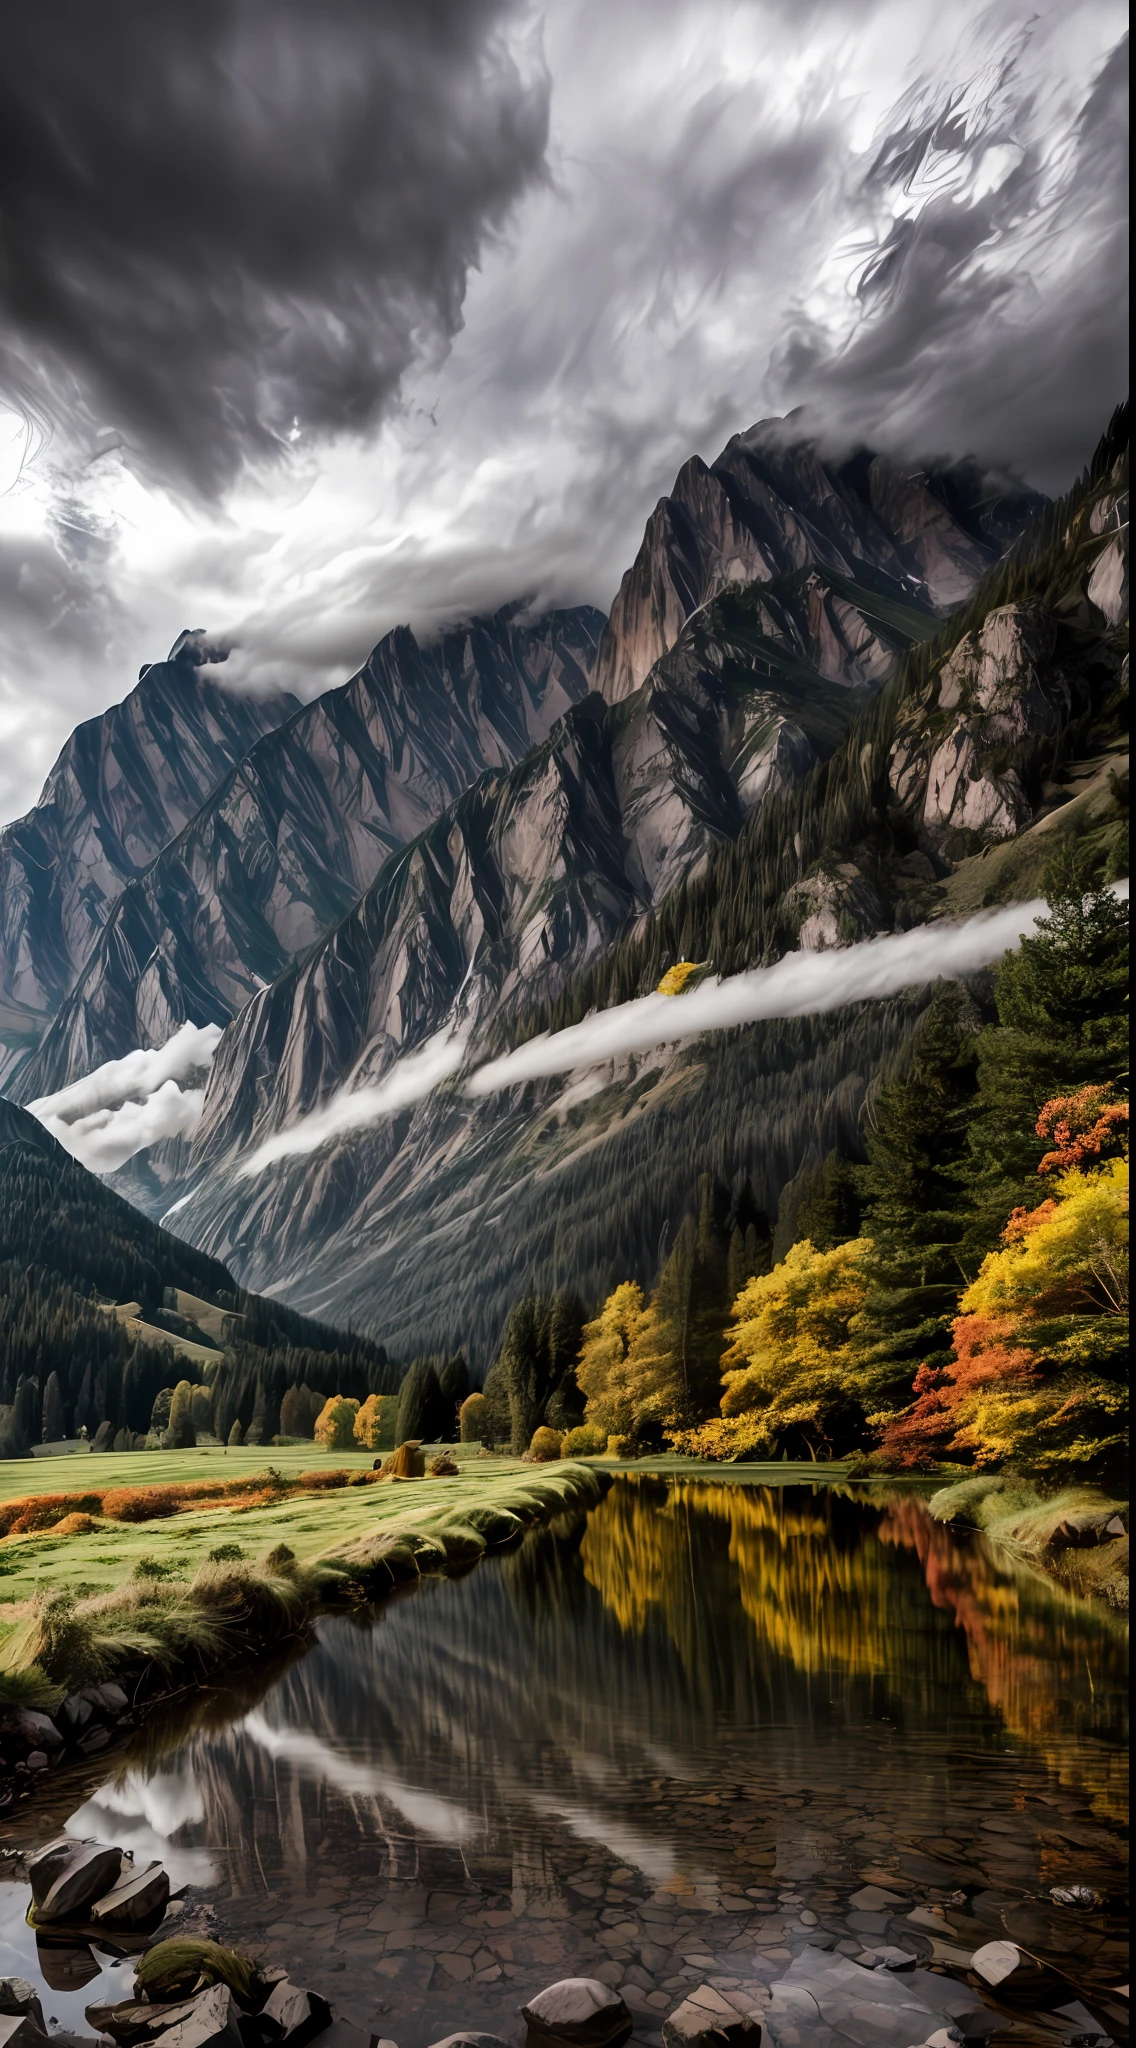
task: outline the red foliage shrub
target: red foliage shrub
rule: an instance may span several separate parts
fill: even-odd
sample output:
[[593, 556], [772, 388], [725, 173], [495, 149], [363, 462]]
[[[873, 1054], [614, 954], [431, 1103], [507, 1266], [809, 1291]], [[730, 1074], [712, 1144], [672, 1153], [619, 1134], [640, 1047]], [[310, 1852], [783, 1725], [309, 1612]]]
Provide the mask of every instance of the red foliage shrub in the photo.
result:
[[887, 1425], [880, 1440], [880, 1453], [900, 1469], [918, 1469], [935, 1465], [948, 1453], [965, 1450], [981, 1452], [981, 1445], [962, 1424], [962, 1410], [966, 1402], [990, 1384], [1029, 1386], [1039, 1378], [1029, 1351], [1008, 1341], [1017, 1330], [1014, 1318], [974, 1314], [957, 1317], [953, 1326], [955, 1358], [940, 1370], [921, 1364], [914, 1380], [915, 1403]]
[[1129, 1117], [1129, 1102], [1113, 1100], [1111, 1088], [1090, 1084], [1068, 1096], [1051, 1099], [1043, 1106], [1036, 1122], [1037, 1136], [1052, 1140], [1054, 1149], [1043, 1156], [1038, 1168], [1039, 1174], [1074, 1169], [1082, 1169], [1123, 1153], [1126, 1147]]
[[103, 1497], [103, 1512], [109, 1519], [132, 1523], [168, 1517], [176, 1513], [180, 1504], [175, 1487], [135, 1486], [108, 1490]]

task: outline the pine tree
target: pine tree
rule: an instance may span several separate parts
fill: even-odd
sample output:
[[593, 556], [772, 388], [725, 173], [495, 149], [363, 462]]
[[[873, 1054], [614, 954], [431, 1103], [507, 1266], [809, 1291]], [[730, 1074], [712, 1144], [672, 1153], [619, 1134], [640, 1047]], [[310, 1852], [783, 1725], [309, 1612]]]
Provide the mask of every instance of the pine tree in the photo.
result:
[[863, 1232], [873, 1245], [867, 1264], [870, 1291], [854, 1330], [870, 1378], [874, 1378], [881, 1400], [907, 1398], [915, 1369], [922, 1363], [940, 1364], [950, 1351], [950, 1325], [965, 1278], [960, 1251], [967, 1224], [966, 1180], [969, 1164], [969, 1127], [975, 1104], [979, 1017], [972, 1000], [960, 984], [946, 984], [937, 991], [916, 1035], [907, 1072], [880, 1091], [866, 1136], [868, 1163], [857, 1172], [864, 1215]]
[[965, 1247], [972, 1276], [982, 1255], [994, 1247], [1013, 1208], [1033, 1202], [1037, 1170], [1047, 1143], [1035, 1130], [1044, 1103], [1088, 1083], [1124, 1084], [1128, 1071], [1128, 907], [1107, 890], [1088, 886], [1091, 856], [1069, 845], [1054, 859], [1043, 878], [1050, 912], [1000, 967], [994, 989], [999, 1022], [982, 1033], [979, 1043], [978, 1099], [971, 1125], [970, 1189], [972, 1209]]
[[196, 1432], [193, 1415], [193, 1388], [189, 1382], [182, 1380], [175, 1388], [170, 1406], [169, 1420], [166, 1431], [169, 1447], [175, 1449], [186, 1449], [196, 1447]]
[[439, 1381], [436, 1361], [424, 1355], [412, 1361], [400, 1386], [395, 1434], [397, 1446], [407, 1441], [437, 1441], [439, 1432], [447, 1425], [447, 1409]]
[[47, 1442], [62, 1441], [66, 1436], [66, 1419], [63, 1397], [59, 1375], [53, 1371], [48, 1378], [44, 1390], [42, 1414], [42, 1441]]
[[861, 1235], [861, 1200], [856, 1167], [834, 1149], [806, 1183], [797, 1207], [795, 1226], [795, 1241], [808, 1240], [818, 1251], [828, 1251]]

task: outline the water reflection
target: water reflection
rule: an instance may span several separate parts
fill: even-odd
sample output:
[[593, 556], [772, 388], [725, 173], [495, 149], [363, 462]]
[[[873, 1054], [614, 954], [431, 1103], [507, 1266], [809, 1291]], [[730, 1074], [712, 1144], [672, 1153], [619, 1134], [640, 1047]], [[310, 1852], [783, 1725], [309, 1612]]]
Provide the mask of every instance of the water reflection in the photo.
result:
[[[641, 1479], [620, 1482], [591, 1517], [554, 1525], [461, 1582], [432, 1582], [364, 1627], [338, 1619], [260, 1701], [234, 1701], [233, 1717], [115, 1782], [74, 1824], [121, 1840], [129, 1812], [183, 1854], [211, 1860], [216, 1928], [280, 1960], [410, 2048], [465, 2023], [497, 2027], [538, 1984], [571, 1970], [630, 1972], [646, 2037], [692, 1977], [767, 1984], [814, 1929], [848, 1939], [847, 1896], [870, 1873], [913, 1901], [943, 1898], [961, 1882], [988, 1930], [1068, 1953], [1069, 1923], [1036, 1896], [1063, 1877], [1119, 1892], [1125, 1731], [1125, 1635], [1118, 1623], [934, 1524], [911, 1494], [868, 1501], [833, 1488], [772, 1488]], [[1104, 1920], [1075, 1929], [1079, 1968], [1117, 1970]]]

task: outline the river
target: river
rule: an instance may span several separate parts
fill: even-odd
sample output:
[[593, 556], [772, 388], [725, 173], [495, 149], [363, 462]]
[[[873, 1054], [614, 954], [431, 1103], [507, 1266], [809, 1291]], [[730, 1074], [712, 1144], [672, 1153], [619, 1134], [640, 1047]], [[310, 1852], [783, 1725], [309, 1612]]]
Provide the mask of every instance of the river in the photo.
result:
[[[510, 2034], [523, 1997], [564, 1974], [592, 1974], [622, 1984], [637, 2013], [636, 2040], [651, 2041], [687, 1986], [705, 1979], [761, 1989], [811, 1940], [854, 1954], [900, 1938], [932, 1962], [938, 1939], [965, 1949], [1007, 1934], [1056, 1962], [1094, 1996], [1126, 1978], [1120, 1935], [1126, 1898], [1127, 1640], [1122, 1619], [1089, 1607], [974, 1538], [935, 1524], [916, 1491], [623, 1478], [590, 1516], [564, 1520], [460, 1578], [428, 1581], [365, 1625], [338, 1619], [267, 1689], [205, 1702], [195, 1727], [144, 1739], [69, 1826], [159, 1856], [188, 1891], [182, 1918], [288, 1968], [375, 2032], [419, 2048], [466, 2024]], [[80, 2026], [85, 2003], [129, 1990], [129, 1964], [37, 1957], [14, 1886], [0, 1888], [0, 1969], [55, 1973], [43, 2002], [63, 2026]], [[1054, 1906], [1049, 1889], [1069, 1882], [1094, 1887], [1108, 1903], [1092, 1913]], [[873, 1912], [849, 1903], [863, 1884], [880, 1885], [896, 1902]]]

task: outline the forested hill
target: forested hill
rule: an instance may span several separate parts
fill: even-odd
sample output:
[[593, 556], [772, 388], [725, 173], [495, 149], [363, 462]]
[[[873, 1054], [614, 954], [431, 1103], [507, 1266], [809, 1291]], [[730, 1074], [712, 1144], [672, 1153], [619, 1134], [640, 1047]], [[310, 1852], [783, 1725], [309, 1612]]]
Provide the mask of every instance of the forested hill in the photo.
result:
[[72, 1158], [28, 1112], [0, 1097], [0, 1456], [22, 1455], [37, 1441], [110, 1430], [146, 1435], [157, 1394], [181, 1380], [227, 1387], [233, 1419], [247, 1431], [258, 1412], [264, 1440], [276, 1432], [282, 1397], [291, 1384], [363, 1398], [398, 1382], [382, 1345], [343, 1333], [241, 1288], [226, 1267], [147, 1219]]

